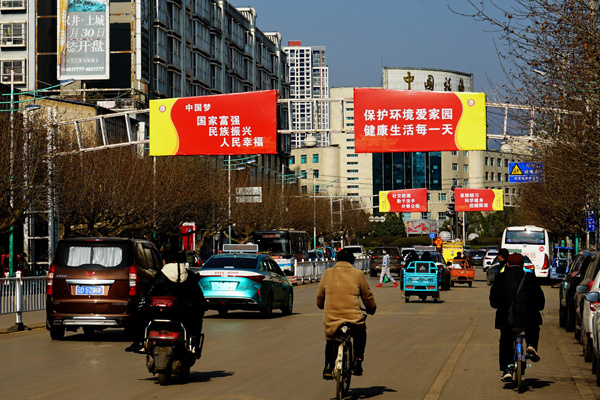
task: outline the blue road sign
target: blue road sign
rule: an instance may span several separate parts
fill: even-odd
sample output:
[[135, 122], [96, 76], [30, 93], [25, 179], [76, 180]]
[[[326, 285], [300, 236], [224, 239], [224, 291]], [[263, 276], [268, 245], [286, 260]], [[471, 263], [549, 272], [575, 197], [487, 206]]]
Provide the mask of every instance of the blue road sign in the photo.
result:
[[591, 210], [587, 210], [586, 213], [586, 230], [589, 232], [593, 232], [597, 231], [597, 227], [596, 220], [595, 211]]
[[544, 167], [542, 163], [538, 162], [509, 162], [509, 183], [534, 182], [544, 182]]
[[430, 233], [429, 236], [430, 239], [434, 239], [436, 236], [436, 234], [434, 233]]

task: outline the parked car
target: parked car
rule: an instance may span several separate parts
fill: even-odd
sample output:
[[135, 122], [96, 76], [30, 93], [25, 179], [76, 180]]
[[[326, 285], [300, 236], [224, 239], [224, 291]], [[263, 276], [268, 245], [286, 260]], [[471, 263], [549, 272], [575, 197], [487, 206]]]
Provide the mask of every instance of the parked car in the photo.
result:
[[251, 253], [228, 253], [215, 255], [205, 262], [200, 270], [200, 285], [208, 304], [208, 308], [216, 310], [222, 316], [226, 315], [229, 310], [254, 310], [259, 311], [266, 317], [271, 317], [273, 309], [280, 309], [285, 316], [291, 314], [293, 309], [293, 287], [287, 277], [293, 275], [290, 270], [282, 271], [278, 264], [268, 255]]
[[483, 263], [483, 271], [485, 272], [489, 269], [492, 264], [493, 260], [497, 257], [498, 253], [498, 250], [488, 250], [484, 258]]
[[596, 276], [600, 270], [600, 258], [596, 254], [590, 262], [581, 280], [575, 289], [574, 301], [575, 315], [575, 322], [574, 337], [582, 344], [586, 339], [584, 333], [584, 321], [583, 316], [585, 299], [584, 295], [591, 289]]
[[385, 250], [390, 257], [390, 272], [400, 273], [402, 258], [399, 248], [397, 247], [387, 246], [389, 247], [378, 247], [374, 249], [370, 257], [370, 276], [373, 277], [378, 276], [381, 272], [381, 268], [383, 257], [383, 251]]
[[559, 287], [559, 325], [565, 327], [568, 332], [575, 330], [575, 298], [576, 288], [583, 278], [591, 261], [596, 257], [594, 252], [585, 251], [578, 254], [570, 266], [568, 273], [562, 281]]
[[66, 330], [75, 332], [80, 327], [87, 334], [106, 328], [126, 328], [137, 310], [143, 287], [162, 267], [162, 261], [159, 252], [151, 242], [144, 240], [121, 238], [72, 238], [60, 240], [57, 245], [56, 253], [47, 276], [46, 326], [53, 340], [62, 340]]
[[594, 349], [593, 322], [593, 315], [598, 307], [598, 300], [594, 301], [589, 301], [586, 295], [589, 292], [596, 292], [600, 290], [600, 269], [599, 271], [588, 285], [578, 285], [576, 291], [584, 294], [582, 301], [581, 314], [581, 331], [580, 336], [583, 349], [584, 360], [588, 362], [592, 361]]
[[482, 250], [471, 250], [469, 253], [469, 263], [474, 266], [483, 266], [484, 258], [487, 252], [488, 251]]
[[595, 373], [596, 377], [596, 385], [600, 387], [600, 367], [599, 369], [600, 361], [600, 291], [596, 289], [585, 294], [585, 298], [589, 303], [590, 308], [592, 312], [592, 332], [591, 336], [592, 340], [592, 352], [591, 356], [592, 366], [592, 373]]
[[307, 260], [310, 261], [324, 261], [325, 259], [325, 257], [322, 252], [318, 251], [309, 251]]

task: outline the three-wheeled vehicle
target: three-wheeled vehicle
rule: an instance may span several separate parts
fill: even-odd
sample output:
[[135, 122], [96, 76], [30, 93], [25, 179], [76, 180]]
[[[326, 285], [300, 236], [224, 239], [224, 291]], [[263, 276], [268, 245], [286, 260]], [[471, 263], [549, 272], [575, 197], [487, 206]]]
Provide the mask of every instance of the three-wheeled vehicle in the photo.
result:
[[427, 297], [432, 297], [435, 303], [439, 300], [438, 272], [438, 268], [434, 261], [414, 261], [404, 268], [402, 286], [403, 294], [405, 302], [409, 302], [410, 296], [417, 296], [424, 302]]
[[456, 259], [455, 257], [449, 267], [450, 271], [451, 286], [453, 286], [457, 283], [467, 283], [470, 288], [474, 280], [475, 274], [475, 268], [469, 265], [468, 261], [464, 259]]
[[571, 263], [575, 256], [574, 248], [570, 247], [554, 247], [553, 254], [553, 259], [551, 268], [549, 276], [552, 281], [559, 281], [563, 279], [568, 272], [569, 267]]

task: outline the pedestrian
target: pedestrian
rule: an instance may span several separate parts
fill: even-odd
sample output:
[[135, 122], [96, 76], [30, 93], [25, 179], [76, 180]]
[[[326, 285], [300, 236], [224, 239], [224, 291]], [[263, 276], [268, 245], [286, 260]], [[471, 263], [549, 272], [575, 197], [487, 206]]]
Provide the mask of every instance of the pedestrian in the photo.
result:
[[503, 273], [505, 269], [508, 257], [509, 257], [509, 252], [508, 250], [504, 248], [500, 248], [500, 249], [497, 256], [497, 261], [499, 264], [499, 273]]
[[382, 250], [383, 255], [382, 260], [380, 279], [379, 284], [375, 287], [382, 287], [383, 283], [388, 281], [391, 280], [394, 288], [398, 286], [398, 284], [391, 275], [390, 272], [390, 258], [389, 254], [387, 254], [386, 250]]
[[[538, 348], [540, 327], [542, 320], [540, 311], [544, 309], [545, 303], [544, 294], [534, 273], [530, 270], [524, 267], [524, 259], [521, 254], [513, 253], [508, 256], [505, 271], [497, 276], [490, 292], [489, 299], [491, 307], [496, 309], [495, 328], [500, 330], [499, 349], [499, 359], [500, 369], [503, 373], [501, 379], [508, 380], [512, 378], [512, 372], [509, 366], [513, 363], [513, 330], [524, 330], [527, 341], [527, 358], [534, 362], [539, 361]], [[508, 317], [511, 313], [513, 318]]]

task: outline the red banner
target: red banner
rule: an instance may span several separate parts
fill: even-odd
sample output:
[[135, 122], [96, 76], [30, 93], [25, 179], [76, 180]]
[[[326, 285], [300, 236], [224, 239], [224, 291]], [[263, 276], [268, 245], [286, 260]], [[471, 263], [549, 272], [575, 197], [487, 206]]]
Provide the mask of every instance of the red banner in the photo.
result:
[[454, 190], [455, 202], [455, 211], [459, 212], [462, 211], [494, 211], [503, 210], [503, 191], [494, 189], [472, 189], [458, 188]]
[[366, 89], [354, 88], [355, 149], [356, 153], [474, 150], [486, 150], [486, 110], [484, 93], [413, 91], [403, 91], [380, 89]]
[[277, 123], [276, 114], [277, 90], [172, 99], [150, 100], [150, 156], [171, 155], [226, 155], [277, 154]]
[[395, 190], [393, 191], [379, 191], [379, 212], [427, 212], [427, 188], [422, 189]]

